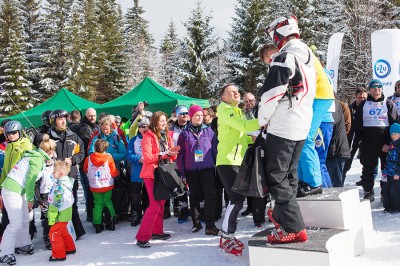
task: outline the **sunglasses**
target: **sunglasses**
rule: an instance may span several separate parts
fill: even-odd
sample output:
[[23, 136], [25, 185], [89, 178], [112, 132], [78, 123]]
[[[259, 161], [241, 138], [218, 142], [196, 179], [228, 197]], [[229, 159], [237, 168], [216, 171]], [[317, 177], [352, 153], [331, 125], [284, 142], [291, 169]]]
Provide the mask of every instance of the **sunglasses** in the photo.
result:
[[372, 85], [371, 88], [375, 89], [382, 88], [382, 86], [380, 85]]
[[183, 116], [188, 115], [188, 112], [181, 112], [183, 113], [180, 113], [178, 114]]
[[148, 128], [150, 126], [146, 125], [143, 125], [138, 128]]
[[19, 132], [17, 131], [10, 131], [12, 132], [7, 132], [6, 134], [7, 136], [11, 135], [15, 135], [15, 134]]

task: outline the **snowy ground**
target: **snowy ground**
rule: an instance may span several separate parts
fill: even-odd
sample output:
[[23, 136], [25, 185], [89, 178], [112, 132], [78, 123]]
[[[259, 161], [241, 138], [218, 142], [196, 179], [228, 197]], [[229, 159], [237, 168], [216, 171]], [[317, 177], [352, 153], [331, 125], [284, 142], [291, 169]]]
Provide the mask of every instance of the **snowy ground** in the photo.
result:
[[[165, 219], [164, 226], [165, 231], [172, 234], [172, 238], [167, 241], [152, 241], [152, 247], [148, 249], [143, 249], [136, 246], [134, 237], [138, 229], [130, 226], [128, 222], [118, 223], [114, 232], [106, 231], [96, 235], [91, 224], [85, 221], [84, 204], [80, 204], [79, 209], [87, 234], [77, 241], [77, 253], [69, 256], [65, 262], [57, 262], [56, 265], [145, 265], [208, 265], [249, 265], [249, 259], [248, 248], [244, 250], [243, 256], [237, 257], [221, 252], [218, 247], [219, 237], [206, 236], [203, 229], [197, 233], [191, 233], [191, 221], [179, 225], [176, 218]], [[375, 232], [369, 236], [365, 253], [361, 256], [355, 258], [346, 265], [374, 266], [399, 265], [400, 259], [399, 247], [400, 239], [400, 214], [385, 214], [378, 197], [371, 205]], [[42, 233], [39, 220], [38, 223], [38, 235], [33, 241], [37, 252], [32, 256], [16, 255], [18, 265], [38, 265], [49, 264], [48, 259], [52, 252], [45, 249], [41, 237]], [[255, 228], [251, 216], [239, 218], [237, 237], [246, 243], [249, 238], [260, 230], [271, 226], [271, 224], [264, 224], [262, 228]], [[346, 185], [352, 185], [359, 180], [361, 169], [359, 161], [355, 159], [352, 170], [348, 174]], [[375, 194], [379, 196], [379, 182], [376, 182]], [[223, 220], [219, 220], [216, 225], [220, 227]]]

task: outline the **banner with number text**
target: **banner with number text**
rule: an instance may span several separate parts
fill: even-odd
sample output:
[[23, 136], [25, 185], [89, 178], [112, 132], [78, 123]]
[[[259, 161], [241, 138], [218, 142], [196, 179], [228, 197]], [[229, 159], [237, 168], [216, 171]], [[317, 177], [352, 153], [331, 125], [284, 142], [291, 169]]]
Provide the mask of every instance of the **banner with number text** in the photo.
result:
[[342, 41], [344, 34], [342, 33], [334, 33], [329, 40], [328, 44], [327, 59], [327, 63], [326, 67], [328, 71], [330, 77], [332, 81], [332, 85], [335, 92], [337, 92], [337, 86], [338, 74], [339, 62], [341, 51]]
[[372, 62], [373, 72], [373, 78], [382, 81], [383, 85], [383, 90], [385, 97], [391, 96], [394, 92], [394, 85], [397, 80], [400, 80], [400, 29], [383, 29], [373, 32], [371, 35]]

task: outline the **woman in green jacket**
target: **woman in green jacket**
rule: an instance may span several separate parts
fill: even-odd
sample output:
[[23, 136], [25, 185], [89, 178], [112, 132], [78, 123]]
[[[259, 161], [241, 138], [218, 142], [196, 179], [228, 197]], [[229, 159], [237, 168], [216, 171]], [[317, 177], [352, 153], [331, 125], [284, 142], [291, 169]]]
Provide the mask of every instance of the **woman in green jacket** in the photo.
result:
[[45, 134], [39, 148], [31, 151], [26, 151], [21, 159], [15, 165], [8, 174], [2, 185], [2, 195], [4, 204], [8, 212], [10, 222], [5, 231], [0, 246], [0, 262], [12, 265], [16, 263], [16, 261], [13, 253], [30, 255], [34, 253], [34, 249], [29, 236], [29, 213], [33, 206], [34, 192], [35, 185], [38, 174], [44, 169], [46, 160], [50, 160], [50, 156], [56, 147], [56, 143]]

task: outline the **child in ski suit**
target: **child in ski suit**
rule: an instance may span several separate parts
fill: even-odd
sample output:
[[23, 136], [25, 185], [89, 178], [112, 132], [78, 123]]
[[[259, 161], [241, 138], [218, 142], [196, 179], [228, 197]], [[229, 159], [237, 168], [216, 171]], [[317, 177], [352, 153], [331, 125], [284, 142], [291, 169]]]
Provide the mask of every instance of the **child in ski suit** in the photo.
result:
[[29, 151], [25, 151], [22, 158], [17, 162], [9, 172], [2, 185], [2, 195], [4, 204], [8, 212], [10, 222], [5, 231], [3, 237], [0, 247], [0, 262], [11, 265], [16, 263], [14, 252], [18, 254], [26, 254], [30, 255], [35, 252], [29, 234], [29, 213], [33, 207], [35, 185], [39, 172], [45, 167], [45, 161], [50, 159], [49, 154], [55, 150], [56, 145], [54, 141], [49, 139], [47, 134], [40, 145], [39, 149]]
[[53, 174], [54, 170], [54, 161], [56, 158], [56, 153], [54, 152], [49, 156], [51, 156], [50, 160], [46, 161], [46, 165], [44, 169], [40, 172], [38, 176], [35, 190], [36, 198], [40, 207], [41, 211], [41, 217], [40, 217], [43, 229], [43, 237], [44, 243], [47, 249], [51, 250], [51, 243], [49, 237], [50, 226], [49, 225], [47, 216], [48, 206], [48, 195], [52, 186], [54, 182]]
[[382, 173], [381, 187], [382, 189], [382, 199], [384, 210], [384, 212], [396, 213], [400, 212], [400, 182], [399, 178], [400, 174], [400, 124], [394, 123], [390, 128], [390, 132], [392, 140], [387, 157], [385, 167]]
[[106, 152], [109, 145], [107, 141], [102, 139], [97, 139], [94, 144], [95, 148], [95, 152], [91, 154], [85, 159], [83, 169], [87, 174], [89, 182], [90, 190], [93, 194], [94, 201], [93, 216], [93, 224], [95, 227], [96, 233], [100, 233], [103, 229], [102, 215], [104, 207], [108, 207], [111, 217], [110, 231], [115, 230], [115, 217], [116, 215], [112, 201], [112, 190], [114, 186], [114, 182], [113, 177], [115, 177], [119, 174], [112, 157], [109, 153]]
[[48, 215], [49, 225], [51, 225], [49, 236], [52, 247], [52, 254], [49, 258], [49, 261], [62, 261], [66, 260], [66, 254], [74, 254], [76, 250], [75, 244], [73, 239], [68, 231], [67, 226], [68, 222], [72, 220], [72, 206], [74, 202], [73, 189], [74, 179], [68, 176], [71, 166], [68, 162], [62, 161], [56, 161], [54, 164], [53, 178], [55, 179], [52, 187], [49, 192], [48, 199], [49, 204]]

